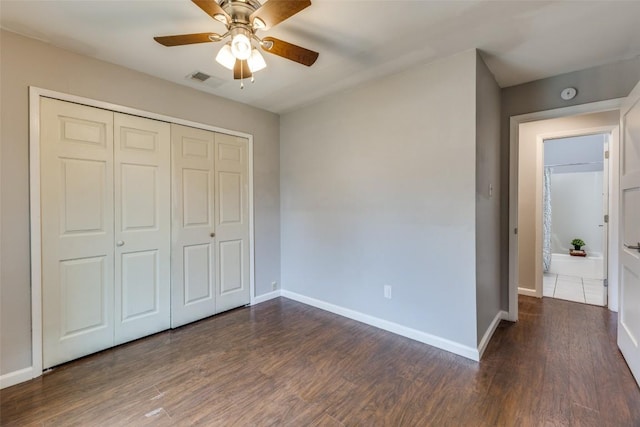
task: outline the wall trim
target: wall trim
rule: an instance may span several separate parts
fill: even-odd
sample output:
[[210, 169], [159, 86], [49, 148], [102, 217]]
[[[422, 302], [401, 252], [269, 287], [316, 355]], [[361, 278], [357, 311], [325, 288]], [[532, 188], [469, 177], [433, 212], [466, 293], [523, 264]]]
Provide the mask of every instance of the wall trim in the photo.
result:
[[249, 269], [250, 305], [255, 301], [255, 277], [254, 206], [253, 135], [246, 133], [222, 128], [165, 115], [150, 112], [107, 102], [36, 87], [29, 85], [29, 150], [30, 206], [31, 283], [32, 345], [32, 353], [31, 366], [29, 370], [33, 378], [42, 375], [42, 299], [41, 242], [40, 169], [40, 98], [43, 97], [85, 105], [112, 111], [191, 127], [246, 138], [248, 142], [248, 160], [249, 176], [248, 180], [249, 206]]
[[257, 296], [252, 300], [251, 305], [256, 305], [270, 300], [275, 299], [281, 296], [281, 292], [280, 290], [276, 290], [268, 293]]
[[619, 109], [625, 97], [553, 109], [511, 116], [509, 120], [509, 259], [508, 263], [509, 271], [509, 321], [517, 321], [518, 317], [518, 237], [517, 233], [518, 221], [518, 192], [519, 128], [519, 124], [530, 122], [565, 117], [582, 114], [609, 111]]
[[478, 350], [480, 359], [481, 359], [487, 347], [501, 320], [509, 320], [507, 311], [502, 310], [498, 312], [492, 321], [482, 338], [478, 346]]
[[353, 310], [282, 289], [281, 296], [313, 307], [339, 315], [411, 339], [455, 354], [475, 361], [479, 361], [480, 355], [478, 349], [463, 345], [459, 343], [424, 332], [382, 319]]
[[24, 382], [28, 381], [35, 377], [33, 373], [33, 367], [29, 367], [25, 368], [4, 374], [0, 376], [0, 389], [2, 389]]
[[536, 289], [531, 289], [522, 287], [518, 287], [518, 295], [523, 295], [531, 297], [540, 298], [542, 297], [538, 295], [538, 294]]

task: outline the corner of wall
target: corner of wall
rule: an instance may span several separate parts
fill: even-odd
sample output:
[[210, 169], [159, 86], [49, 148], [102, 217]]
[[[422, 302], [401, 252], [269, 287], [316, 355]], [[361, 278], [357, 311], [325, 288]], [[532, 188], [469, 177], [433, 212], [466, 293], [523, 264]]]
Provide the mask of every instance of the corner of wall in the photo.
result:
[[500, 234], [501, 219], [500, 208], [501, 203], [500, 172], [501, 161], [500, 154], [500, 89], [493, 75], [485, 63], [479, 51], [476, 51], [476, 96], [475, 101], [476, 113], [475, 117], [476, 135], [476, 222], [475, 226], [476, 250], [476, 315], [477, 339], [479, 344], [486, 337], [485, 333], [500, 314], [501, 307], [501, 257]]

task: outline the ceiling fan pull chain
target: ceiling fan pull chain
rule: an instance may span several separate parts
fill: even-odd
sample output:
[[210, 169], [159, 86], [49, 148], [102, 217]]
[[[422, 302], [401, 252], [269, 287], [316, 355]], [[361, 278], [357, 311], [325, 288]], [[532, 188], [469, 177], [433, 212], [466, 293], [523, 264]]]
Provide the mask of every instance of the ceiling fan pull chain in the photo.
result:
[[240, 76], [241, 86], [241, 90], [244, 89], [243, 74], [243, 65], [244, 61], [241, 61], [240, 64]]

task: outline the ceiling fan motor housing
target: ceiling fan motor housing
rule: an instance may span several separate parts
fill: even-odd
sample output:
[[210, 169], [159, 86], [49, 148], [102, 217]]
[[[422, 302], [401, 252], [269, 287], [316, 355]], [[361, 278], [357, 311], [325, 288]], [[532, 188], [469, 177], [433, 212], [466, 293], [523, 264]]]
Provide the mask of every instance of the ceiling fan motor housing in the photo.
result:
[[260, 1], [255, 0], [220, 0], [220, 6], [231, 18], [230, 25], [237, 24], [244, 24], [250, 27], [251, 25], [250, 18], [251, 14], [261, 7]]

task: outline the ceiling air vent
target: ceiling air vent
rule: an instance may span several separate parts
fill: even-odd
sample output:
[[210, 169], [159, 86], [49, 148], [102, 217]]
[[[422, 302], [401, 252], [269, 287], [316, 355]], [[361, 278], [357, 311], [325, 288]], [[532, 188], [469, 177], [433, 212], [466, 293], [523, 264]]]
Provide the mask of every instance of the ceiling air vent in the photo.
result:
[[210, 78], [211, 76], [202, 72], [196, 71], [190, 75], [190, 78], [197, 81], [204, 82]]
[[186, 79], [195, 83], [207, 85], [210, 88], [215, 88], [219, 87], [226, 82], [225, 80], [215, 77], [199, 71], [194, 71], [194, 72], [186, 76]]

